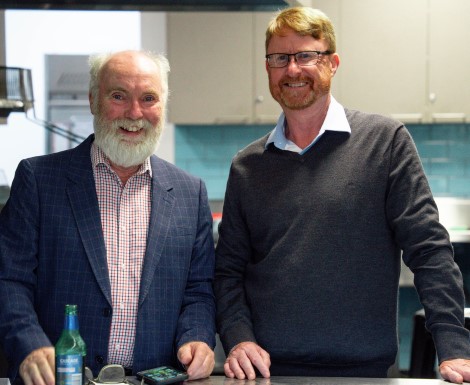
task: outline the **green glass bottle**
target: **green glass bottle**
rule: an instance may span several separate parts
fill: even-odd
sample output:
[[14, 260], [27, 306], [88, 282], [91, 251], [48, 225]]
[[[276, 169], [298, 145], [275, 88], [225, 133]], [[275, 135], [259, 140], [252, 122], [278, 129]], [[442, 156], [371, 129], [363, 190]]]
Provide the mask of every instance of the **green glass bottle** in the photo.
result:
[[84, 371], [86, 352], [86, 345], [79, 333], [79, 328], [77, 310], [77, 305], [66, 304], [65, 309], [65, 317], [64, 328], [58, 341], [55, 347], [55, 365], [56, 385], [84, 385], [85, 377]]

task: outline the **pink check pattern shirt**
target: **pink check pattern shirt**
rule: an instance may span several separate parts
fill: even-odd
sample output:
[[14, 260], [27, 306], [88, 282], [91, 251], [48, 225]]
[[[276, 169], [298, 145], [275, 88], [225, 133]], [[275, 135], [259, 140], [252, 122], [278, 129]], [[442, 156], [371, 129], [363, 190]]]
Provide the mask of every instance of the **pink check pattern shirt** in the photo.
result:
[[151, 208], [151, 189], [152, 171], [149, 158], [144, 162], [136, 173], [123, 185], [117, 174], [111, 169], [108, 159], [97, 145], [93, 144], [91, 148], [91, 157], [105, 243], [112, 298], [112, 319], [108, 349], [108, 363], [119, 364], [127, 368], [131, 368], [133, 364], [133, 359], [141, 273], [146, 249], [148, 231]]

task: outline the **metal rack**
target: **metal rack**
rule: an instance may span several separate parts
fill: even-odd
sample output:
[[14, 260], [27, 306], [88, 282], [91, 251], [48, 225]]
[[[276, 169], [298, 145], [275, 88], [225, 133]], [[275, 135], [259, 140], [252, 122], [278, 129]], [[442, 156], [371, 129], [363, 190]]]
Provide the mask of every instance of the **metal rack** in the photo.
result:
[[33, 108], [34, 102], [32, 83], [31, 70], [22, 68], [10, 67], [1, 66], [0, 69], [0, 120], [5, 121], [11, 112], [22, 112], [26, 113], [29, 109]]

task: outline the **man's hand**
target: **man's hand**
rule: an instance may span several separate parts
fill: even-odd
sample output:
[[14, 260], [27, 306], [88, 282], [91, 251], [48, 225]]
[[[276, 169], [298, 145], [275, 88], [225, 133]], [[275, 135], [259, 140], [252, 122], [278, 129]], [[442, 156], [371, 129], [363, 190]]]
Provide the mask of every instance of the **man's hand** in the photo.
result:
[[439, 367], [440, 373], [443, 378], [444, 379], [454, 383], [470, 382], [470, 360], [462, 359], [454, 359], [441, 362]]
[[185, 367], [190, 380], [192, 380], [209, 377], [213, 370], [215, 365], [214, 351], [204, 342], [197, 341], [195, 342], [188, 342], [180, 347], [177, 354], [178, 359]]
[[26, 357], [20, 365], [19, 369], [19, 373], [25, 384], [26, 385], [55, 385], [55, 352], [54, 347], [45, 347], [34, 350]]
[[256, 375], [254, 367], [256, 367], [260, 373], [265, 378], [270, 378], [270, 373], [269, 368], [271, 364], [269, 354], [257, 344], [253, 342], [242, 342], [234, 347], [230, 352], [225, 362], [224, 367], [225, 375], [230, 378], [245, 379], [252, 380], [256, 378]]

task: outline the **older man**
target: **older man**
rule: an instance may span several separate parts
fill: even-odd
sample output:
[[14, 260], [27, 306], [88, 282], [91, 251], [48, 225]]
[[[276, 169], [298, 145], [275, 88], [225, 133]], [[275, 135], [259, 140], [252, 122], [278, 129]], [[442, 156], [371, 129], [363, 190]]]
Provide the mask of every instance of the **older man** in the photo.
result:
[[125, 51], [91, 58], [90, 105], [94, 118], [95, 133], [74, 149], [50, 155], [23, 160], [18, 167], [11, 189], [11, 196], [0, 217], [0, 339], [10, 363], [10, 378], [15, 378], [17, 370], [27, 385], [54, 385], [54, 347], [63, 326], [64, 304], [71, 303], [78, 305], [81, 334], [87, 345], [87, 364], [95, 373], [107, 363], [122, 364], [128, 374], [162, 365], [181, 365], [186, 367], [190, 379], [206, 377], [211, 373], [214, 363], [215, 310], [212, 286], [214, 263], [211, 217], [204, 183], [154, 155], [163, 126], [168, 92], [168, 61], [163, 57], [136, 51]]

